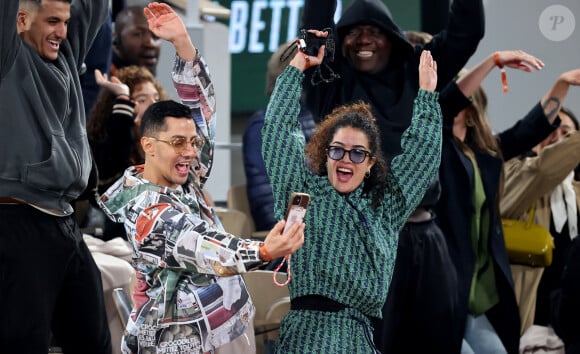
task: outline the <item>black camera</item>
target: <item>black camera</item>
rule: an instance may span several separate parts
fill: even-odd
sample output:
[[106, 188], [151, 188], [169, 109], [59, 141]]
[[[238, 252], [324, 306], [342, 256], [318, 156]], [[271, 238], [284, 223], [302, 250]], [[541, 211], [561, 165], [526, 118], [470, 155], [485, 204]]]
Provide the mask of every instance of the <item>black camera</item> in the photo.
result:
[[303, 52], [310, 56], [317, 56], [319, 50], [322, 45], [326, 46], [325, 47], [324, 59], [332, 61], [334, 60], [334, 55], [335, 47], [334, 40], [331, 28], [326, 28], [322, 31], [328, 32], [328, 36], [326, 38], [322, 37], [318, 37], [304, 29], [300, 30], [299, 43], [299, 49]]
[[305, 30], [301, 30], [301, 34], [299, 38], [299, 49], [303, 52], [310, 56], [317, 56], [320, 48], [322, 45], [326, 45], [325, 52], [325, 57], [328, 53], [329, 41], [329, 37], [323, 38], [317, 36]]
[[296, 54], [296, 47], [302, 52], [310, 56], [318, 56], [319, 49], [323, 44], [325, 47], [323, 61], [321, 64], [316, 66], [311, 77], [311, 82], [313, 86], [320, 84], [322, 82], [329, 83], [340, 78], [340, 75], [335, 73], [329, 65], [329, 63], [334, 61], [335, 45], [332, 27], [321, 30], [328, 33], [328, 37], [318, 37], [304, 29], [300, 30], [300, 35], [297, 40], [297, 45], [293, 43], [291, 44], [285, 49], [280, 58], [280, 62], [285, 62], [290, 56]]

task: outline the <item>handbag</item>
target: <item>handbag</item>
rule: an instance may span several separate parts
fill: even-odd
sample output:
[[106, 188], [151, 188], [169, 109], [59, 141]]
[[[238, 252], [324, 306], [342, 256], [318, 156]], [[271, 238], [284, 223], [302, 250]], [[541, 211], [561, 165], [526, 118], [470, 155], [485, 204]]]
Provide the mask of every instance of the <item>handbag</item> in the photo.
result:
[[544, 267], [548, 266], [552, 263], [552, 259], [554, 244], [553, 237], [547, 229], [533, 222], [535, 211], [535, 205], [532, 205], [529, 212], [527, 221], [502, 218], [502, 223], [505, 243], [509, 258], [511, 264], [517, 264], [526, 265], [534, 267]]

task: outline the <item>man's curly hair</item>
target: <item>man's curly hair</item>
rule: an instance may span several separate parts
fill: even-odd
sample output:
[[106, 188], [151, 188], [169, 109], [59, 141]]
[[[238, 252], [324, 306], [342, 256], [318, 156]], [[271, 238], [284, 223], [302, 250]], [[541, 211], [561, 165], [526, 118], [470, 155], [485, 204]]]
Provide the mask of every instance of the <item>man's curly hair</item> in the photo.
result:
[[342, 128], [349, 127], [362, 131], [367, 137], [371, 154], [369, 158], [375, 158], [376, 162], [371, 169], [370, 176], [364, 180], [363, 193], [372, 197], [372, 205], [375, 209], [380, 204], [385, 192], [385, 182], [388, 171], [388, 168], [383, 156], [381, 148], [381, 142], [379, 129], [376, 124], [376, 120], [371, 111], [370, 105], [360, 102], [356, 103], [343, 105], [337, 107], [318, 125], [314, 134], [306, 146], [306, 154], [312, 171], [319, 175], [327, 175], [327, 149], [338, 130]]

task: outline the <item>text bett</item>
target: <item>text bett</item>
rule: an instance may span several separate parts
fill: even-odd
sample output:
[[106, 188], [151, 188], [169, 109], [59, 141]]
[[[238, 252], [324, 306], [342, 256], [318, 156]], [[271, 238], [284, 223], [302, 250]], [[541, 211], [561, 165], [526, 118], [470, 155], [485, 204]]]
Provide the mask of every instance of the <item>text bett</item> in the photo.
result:
[[[246, 51], [253, 54], [260, 54], [266, 51], [270, 52], [274, 52], [280, 44], [297, 37], [300, 20], [301, 11], [304, 4], [304, 0], [255, 0], [251, 4], [247, 1], [231, 1], [231, 11], [229, 29], [229, 49], [232, 54], [238, 54]], [[336, 14], [341, 14], [342, 1], [338, 1]], [[284, 22], [287, 24], [285, 32], [281, 27]], [[281, 33], [287, 33], [286, 38], [280, 38]], [[266, 41], [260, 41], [261, 36], [267, 36]], [[261, 33], [266, 31], [269, 23], [269, 30], [265, 35]]]

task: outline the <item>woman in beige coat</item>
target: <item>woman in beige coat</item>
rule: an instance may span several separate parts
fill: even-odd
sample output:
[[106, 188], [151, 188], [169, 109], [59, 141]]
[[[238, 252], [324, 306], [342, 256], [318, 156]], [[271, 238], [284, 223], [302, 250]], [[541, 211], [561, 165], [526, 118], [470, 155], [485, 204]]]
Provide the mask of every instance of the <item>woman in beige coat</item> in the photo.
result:
[[[552, 90], [553, 97], [558, 97], [551, 101], [560, 112], [561, 126], [525, 156], [512, 159], [504, 164], [505, 181], [504, 190], [500, 206], [502, 217], [520, 219], [525, 219], [531, 207], [535, 206], [535, 222], [549, 230], [554, 238], [555, 246], [552, 265], [545, 268], [538, 286], [538, 292], [526, 295], [524, 290], [520, 298], [520, 312], [524, 323], [523, 330], [533, 323], [545, 326], [550, 325], [550, 294], [558, 285], [572, 239], [577, 236], [580, 217], [580, 182], [574, 180], [574, 169], [580, 162], [580, 134], [577, 120], [571, 112], [561, 107], [561, 105], [570, 85], [578, 85], [580, 78], [580, 68], [561, 75]], [[512, 268], [515, 279], [521, 270], [516, 271]], [[542, 269], [535, 269], [538, 279]]]

